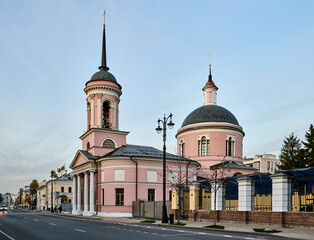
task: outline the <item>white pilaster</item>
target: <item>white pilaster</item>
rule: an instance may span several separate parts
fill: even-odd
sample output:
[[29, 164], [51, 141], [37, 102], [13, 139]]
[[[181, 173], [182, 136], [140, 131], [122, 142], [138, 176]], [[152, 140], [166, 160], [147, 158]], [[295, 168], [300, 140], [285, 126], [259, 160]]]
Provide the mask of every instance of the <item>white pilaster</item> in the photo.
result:
[[272, 211], [275, 212], [286, 212], [291, 210], [291, 183], [289, 177], [289, 176], [284, 173], [279, 173], [271, 175], [272, 181]]
[[116, 106], [116, 99], [114, 99], [113, 110], [113, 128], [114, 130], [117, 129], [116, 122], [116, 113], [117, 115]]
[[76, 188], [76, 183], [77, 179], [76, 175], [73, 175], [73, 189], [72, 204], [72, 214], [77, 214], [76, 198], [77, 194], [76, 193], [77, 189]]
[[83, 215], [86, 215], [87, 214], [89, 209], [87, 208], [89, 207], [88, 204], [88, 172], [85, 172], [84, 175], [84, 208]]
[[96, 95], [92, 94], [90, 95], [91, 99], [91, 127], [94, 127], [95, 126], [94, 119], [94, 96]]
[[100, 128], [101, 128], [101, 124], [102, 126], [101, 121], [101, 101], [102, 93], [97, 93], [97, 127]]
[[254, 194], [254, 190], [252, 181], [253, 179], [252, 178], [247, 176], [242, 176], [244, 177], [239, 177], [237, 181], [238, 181], [238, 211], [252, 211], [254, 206], [254, 197], [253, 199]]
[[82, 213], [81, 206], [81, 181], [79, 173], [77, 176], [77, 182], [78, 180], [77, 185], [77, 214], [81, 214]]
[[215, 210], [215, 191], [216, 193], [216, 210], [223, 210], [224, 208], [224, 200], [223, 202], [224, 194], [225, 190], [223, 182], [222, 182], [219, 180], [215, 181], [212, 181], [211, 184], [211, 210]]

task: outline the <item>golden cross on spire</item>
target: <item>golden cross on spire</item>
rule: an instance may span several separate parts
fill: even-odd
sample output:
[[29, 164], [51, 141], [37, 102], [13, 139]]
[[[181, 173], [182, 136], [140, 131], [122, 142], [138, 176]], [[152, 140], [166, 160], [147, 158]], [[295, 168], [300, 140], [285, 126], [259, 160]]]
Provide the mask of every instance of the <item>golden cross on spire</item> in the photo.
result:
[[103, 16], [104, 14], [104, 22], [103, 26], [105, 26], [105, 15], [106, 13], [105, 10]]
[[211, 52], [210, 51], [208, 56], [209, 58], [209, 64], [211, 67], [211, 57], [213, 53]]

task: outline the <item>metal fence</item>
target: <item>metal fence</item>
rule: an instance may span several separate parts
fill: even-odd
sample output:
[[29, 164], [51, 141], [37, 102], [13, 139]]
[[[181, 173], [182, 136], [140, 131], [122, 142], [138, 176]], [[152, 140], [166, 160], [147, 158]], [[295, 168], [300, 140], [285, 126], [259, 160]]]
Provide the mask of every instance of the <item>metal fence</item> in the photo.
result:
[[[132, 211], [133, 217], [153, 218], [154, 219], [162, 219], [162, 201], [133, 201], [132, 206]], [[166, 201], [167, 212], [168, 218], [171, 210], [171, 201]]]

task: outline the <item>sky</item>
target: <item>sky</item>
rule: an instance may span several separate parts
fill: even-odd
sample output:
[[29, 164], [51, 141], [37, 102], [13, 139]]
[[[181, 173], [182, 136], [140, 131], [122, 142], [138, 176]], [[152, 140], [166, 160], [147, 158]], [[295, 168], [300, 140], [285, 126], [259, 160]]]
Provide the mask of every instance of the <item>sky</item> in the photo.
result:
[[176, 140], [175, 135], [187, 115], [203, 104], [203, 89], [208, 77], [209, 52], [214, 53], [211, 57], [213, 80], [218, 87], [217, 103], [234, 113], [245, 134], [243, 145], [243, 156], [252, 157], [256, 154], [271, 153], [278, 155], [284, 138], [293, 132], [302, 140], [310, 125], [314, 123], [314, 24], [314, 1], [305, 1], [203, 0], [196, 1], [178, 0], [165, 0], [73, 1], [69, 0], [37, 1], [0, 0], [0, 77], [1, 81], [0, 110], [0, 193], [10, 192], [15, 193], [34, 179], [41, 181], [49, 178], [51, 170], [64, 165], [69, 166], [77, 150], [81, 148], [80, 136], [86, 131], [86, 96], [83, 90], [86, 83], [99, 68], [101, 55], [103, 11], [106, 10], [107, 65], [122, 87], [120, 107], [120, 130], [129, 131], [126, 143], [152, 146], [162, 150], [162, 135], [156, 134], [157, 120], [165, 114], [173, 113], [174, 129], [167, 131], [167, 151], [175, 153]]

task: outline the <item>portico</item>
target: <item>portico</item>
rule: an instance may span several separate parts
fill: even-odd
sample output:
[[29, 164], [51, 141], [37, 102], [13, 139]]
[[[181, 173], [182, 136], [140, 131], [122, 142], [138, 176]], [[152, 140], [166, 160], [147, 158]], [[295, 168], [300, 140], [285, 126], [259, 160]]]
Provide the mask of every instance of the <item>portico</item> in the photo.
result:
[[[72, 214], [79, 215], [83, 214], [83, 216], [89, 216], [96, 215], [95, 208], [95, 183], [95, 179], [94, 181], [95, 175], [95, 169], [92, 169], [77, 173], [73, 173], [73, 193], [72, 208], [73, 206]], [[82, 205], [82, 200], [83, 200], [83, 204]], [[83, 195], [83, 199], [82, 198]]]

